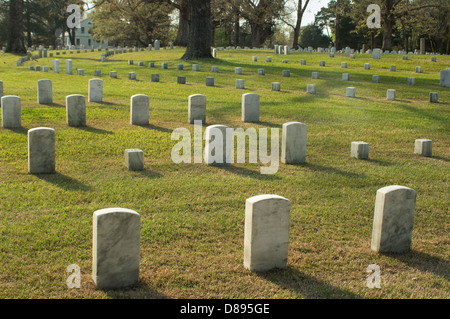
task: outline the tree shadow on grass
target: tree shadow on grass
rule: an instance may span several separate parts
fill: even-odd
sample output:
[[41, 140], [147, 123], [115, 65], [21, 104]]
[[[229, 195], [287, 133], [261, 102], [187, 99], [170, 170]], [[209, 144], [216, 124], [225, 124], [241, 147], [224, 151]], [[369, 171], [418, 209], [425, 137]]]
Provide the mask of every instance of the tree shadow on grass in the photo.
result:
[[90, 103], [94, 103], [107, 106], [108, 105], [117, 105], [117, 104], [110, 102], [102, 101], [100, 102], [87, 102]]
[[282, 179], [274, 174], [261, 174], [260, 170], [255, 171], [242, 167], [235, 166], [231, 165], [228, 166], [212, 165], [213, 166], [231, 173], [260, 180], [280, 180]]
[[282, 126], [282, 124], [278, 124], [264, 121], [260, 121], [255, 123], [256, 124], [258, 124], [262, 126], [274, 128], [281, 128]]
[[29, 129], [24, 127], [21, 127], [17, 128], [5, 128], [8, 130], [15, 133], [20, 134], [27, 135]]
[[98, 134], [113, 134], [113, 132], [106, 130], [96, 128], [88, 126], [83, 126], [85, 127], [76, 127], [77, 129], [91, 133]]
[[68, 191], [82, 191], [86, 192], [91, 190], [91, 187], [71, 177], [64, 175], [57, 172], [53, 174], [32, 174], [42, 180], [46, 182]]
[[359, 174], [351, 172], [345, 171], [332, 167], [330, 167], [318, 165], [307, 163], [300, 163], [298, 164], [288, 164], [290, 165], [299, 166], [313, 171], [317, 171], [336, 174], [343, 176], [355, 178], [360, 177], [365, 177], [364, 174]]
[[64, 107], [65, 109], [65, 105], [58, 103], [56, 103], [52, 102], [54, 103], [44, 104], [39, 104], [39, 105], [51, 107]]
[[163, 175], [157, 172], [144, 169], [144, 170], [139, 171], [135, 171], [135, 173], [137, 173], [145, 177], [153, 179], [155, 178], [159, 178], [163, 177]]
[[445, 125], [448, 125], [448, 121], [445, 116], [442, 116], [441, 114], [434, 112], [430, 112], [426, 110], [418, 108], [413, 106], [405, 105], [400, 105], [401, 108], [405, 109], [405, 110], [427, 118], [436, 121]]
[[103, 290], [109, 298], [116, 299], [168, 299], [168, 297], [158, 292], [154, 289], [146, 284], [145, 282], [139, 281], [137, 284], [127, 288], [115, 289], [107, 289]]
[[374, 159], [368, 158], [370, 159], [366, 159], [365, 161], [382, 166], [390, 166], [394, 165], [390, 162]]
[[448, 158], [443, 157], [439, 156], [433, 156], [429, 158], [439, 160], [441, 161], [450, 162], [450, 159]]
[[310, 299], [359, 299], [363, 297], [353, 293], [330, 285], [318, 279], [305, 274], [292, 267], [288, 266], [287, 269], [276, 269], [264, 272], [257, 272], [256, 275], [279, 286], [301, 295], [305, 298]]
[[149, 125], [138, 125], [141, 127], [153, 130], [156, 130], [162, 132], [168, 133], [172, 133], [173, 131], [173, 130], [166, 128], [158, 126], [151, 124], [147, 124]]
[[383, 255], [391, 257], [404, 263], [410, 267], [414, 268], [423, 272], [431, 272], [438, 276], [442, 277], [450, 281], [450, 261], [437, 257], [431, 255], [426, 253], [414, 250], [408, 252], [403, 254], [391, 254], [383, 253]]

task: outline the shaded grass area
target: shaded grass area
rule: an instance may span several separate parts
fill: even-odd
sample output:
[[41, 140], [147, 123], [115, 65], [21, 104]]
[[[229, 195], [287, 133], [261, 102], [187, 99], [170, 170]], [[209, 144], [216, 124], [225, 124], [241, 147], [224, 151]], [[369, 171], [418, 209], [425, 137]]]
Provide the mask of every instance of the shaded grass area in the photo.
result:
[[[25, 63], [23, 67], [15, 67], [16, 56], [0, 54], [0, 79], [4, 84], [4, 95], [19, 95], [22, 100], [22, 129], [0, 129], [0, 297], [5, 298], [449, 298], [449, 244], [448, 229], [450, 158], [450, 89], [439, 87], [439, 71], [450, 65], [450, 58], [441, 56], [433, 63], [430, 56], [411, 56], [405, 61], [398, 55], [383, 55], [381, 60], [374, 60], [368, 55], [357, 55], [354, 60], [343, 54], [330, 59], [326, 54], [296, 53], [286, 56], [275, 56], [271, 50], [219, 51], [218, 58], [192, 62], [180, 61], [183, 51], [175, 49], [108, 56], [108, 62], [100, 63], [100, 52], [54, 56], [60, 60], [61, 74], [28, 71], [28, 65], [54, 65], [51, 58]], [[279, 128], [287, 121], [299, 121], [308, 125], [307, 163], [299, 165], [281, 165], [275, 175], [260, 175], [261, 164], [234, 164], [229, 168], [209, 167], [203, 164], [173, 164], [170, 151], [177, 142], [171, 140], [171, 132], [178, 127], [194, 128], [187, 121], [187, 101], [190, 94], [205, 94], [207, 98], [207, 124], [222, 124], [236, 128]], [[133, 288], [114, 291], [96, 290], [91, 278], [92, 230], [92, 213], [98, 209], [117, 206], [133, 209], [142, 215], [140, 284]], [[246, 197], [270, 193], [277, 194], [292, 200], [288, 269], [251, 274], [243, 268], [244, 211]], [[418, 191], [411, 253], [399, 256], [374, 254], [369, 250], [376, 189], [393, 184], [404, 185]], [[28, 175], [27, 170], [27, 130], [38, 126], [48, 126], [56, 129], [56, 175]], [[96, 69], [101, 69], [104, 82], [104, 103], [87, 103], [87, 128], [72, 128], [65, 125], [65, 95], [88, 94], [88, 82]], [[150, 125], [130, 126], [129, 99], [135, 94], [150, 95]], [[261, 95], [261, 123], [241, 123], [241, 95], [249, 91]], [[125, 148], [141, 148], [145, 155], [145, 171], [128, 173], [124, 163]], [[54, 105], [37, 105], [37, 79], [53, 79]], [[82, 289], [68, 289], [66, 267], [74, 262], [82, 268]], [[361, 161], [350, 158], [350, 143], [358, 139], [370, 144], [369, 160]], [[366, 285], [368, 264], [377, 264], [381, 267], [382, 289], [369, 289]], [[423, 158], [413, 153], [415, 138], [433, 139], [433, 158]], [[74, 71], [84, 68], [86, 76], [66, 75], [64, 59], [73, 59]], [[386, 89], [396, 89], [398, 101], [390, 102], [385, 99]], [[356, 86], [356, 99], [345, 98], [346, 86]], [[428, 103], [428, 92], [439, 92], [439, 104]], [[306, 87], [309, 83], [317, 85], [317, 95], [306, 94]], [[206, 76], [215, 76], [216, 87], [205, 87]], [[244, 78], [246, 90], [235, 89], [235, 79]], [[186, 75], [187, 85], [176, 85], [177, 75]], [[281, 92], [271, 92], [271, 82], [281, 82]], [[149, 82], [152, 73], [160, 73], [160, 83]], [[380, 74], [381, 84], [371, 83], [372, 74]], [[127, 72], [136, 72], [138, 81], [127, 80]], [[407, 77], [416, 77], [416, 86], [406, 85]], [[341, 81], [341, 73], [351, 73], [351, 81]], [[117, 70], [120, 79], [110, 79], [108, 73]], [[257, 76], [257, 68], [266, 68], [266, 76]], [[243, 67], [243, 75], [233, 74], [236, 66]], [[313, 71], [320, 71], [320, 79], [310, 79]], [[193, 72], [190, 65], [199, 63], [201, 71]], [[291, 72], [290, 78], [282, 77], [282, 69]], [[161, 70], [161, 62], [169, 63], [169, 70]], [[178, 63], [184, 64], [184, 71], [175, 70]], [[396, 64], [397, 72], [388, 71], [391, 64]], [[422, 66], [423, 73], [414, 73], [417, 65]], [[219, 66], [219, 73], [210, 72], [212, 66]], [[319, 60], [326, 60], [326, 67], [319, 67]], [[340, 67], [341, 62], [348, 62], [347, 70]], [[371, 70], [363, 70], [366, 62], [371, 64]], [[272, 56], [272, 63], [264, 62], [266, 56]], [[307, 66], [300, 65], [300, 59], [307, 59]], [[148, 68], [148, 62], [155, 62], [155, 68]], [[137, 61], [144, 61], [144, 67], [137, 66]], [[256, 54], [259, 62], [250, 62]], [[135, 65], [126, 64], [131, 58]]]

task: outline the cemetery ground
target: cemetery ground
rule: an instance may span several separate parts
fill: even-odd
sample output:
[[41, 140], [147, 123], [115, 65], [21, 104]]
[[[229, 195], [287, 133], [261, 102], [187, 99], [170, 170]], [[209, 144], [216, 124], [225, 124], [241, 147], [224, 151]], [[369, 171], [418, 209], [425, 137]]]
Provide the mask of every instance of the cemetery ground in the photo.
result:
[[[439, 71], [450, 67], [450, 57], [437, 56], [437, 63], [428, 55], [410, 55], [407, 61], [400, 55], [383, 54], [379, 61], [366, 54], [357, 54], [354, 60], [347, 54], [310, 53], [306, 52], [275, 56], [272, 50], [241, 50], [219, 51], [216, 59], [188, 62], [180, 60], [183, 49], [127, 53], [110, 56], [102, 64], [99, 52], [66, 54], [24, 63], [22, 67], [16, 67], [17, 55], [0, 54], [0, 75], [5, 95], [20, 95], [22, 103], [22, 129], [0, 129], [0, 298], [352, 298], [450, 298], [449, 178], [450, 168], [450, 90], [439, 86]], [[203, 94], [207, 96], [207, 125], [220, 124], [235, 128], [280, 128], [284, 122], [297, 121], [308, 125], [307, 163], [295, 165], [280, 164], [277, 174], [260, 174], [261, 163], [233, 164], [226, 168], [172, 162], [171, 150], [178, 141], [171, 141], [171, 132], [178, 127], [193, 128], [187, 121], [188, 95]], [[139, 284], [133, 288], [108, 291], [96, 289], [92, 277], [92, 213], [109, 206], [133, 209], [141, 215], [141, 251]], [[277, 194], [291, 200], [290, 239], [287, 269], [251, 273], [243, 267], [245, 199], [260, 194]], [[370, 248], [376, 190], [389, 185], [403, 185], [418, 191], [411, 251], [402, 255], [374, 253]], [[27, 163], [27, 130], [36, 127], [50, 127], [56, 130], [56, 174], [28, 174]], [[104, 94], [102, 103], [86, 103], [87, 126], [82, 129], [66, 125], [65, 96], [73, 94], [88, 95], [88, 82], [99, 68], [102, 72]], [[130, 96], [143, 93], [150, 97], [150, 125], [130, 126]], [[241, 122], [241, 96], [245, 93], [261, 94], [260, 123]], [[144, 152], [144, 172], [129, 172], [124, 163], [124, 149], [139, 148]], [[53, 105], [37, 104], [37, 82], [41, 79], [51, 79], [53, 83]], [[351, 141], [364, 141], [370, 145], [369, 160], [350, 158]], [[433, 139], [433, 157], [423, 157], [414, 153], [414, 140], [420, 138]], [[81, 269], [81, 288], [68, 289], [66, 267], [76, 263]], [[379, 264], [381, 272], [381, 288], [369, 289], [366, 284], [369, 264]], [[49, 73], [28, 70], [30, 65], [50, 66]], [[72, 59], [74, 75], [65, 74], [65, 59]], [[396, 89], [396, 101], [386, 101], [386, 89]], [[439, 103], [429, 103], [429, 92], [439, 92]], [[356, 87], [356, 98], [346, 97], [346, 87]], [[245, 79], [245, 90], [235, 88], [235, 79]], [[317, 94], [306, 93], [306, 84], [316, 84]], [[204, 80], [209, 76], [215, 77], [215, 87], [207, 87]], [[60, 60], [60, 74], [53, 73], [54, 58]], [[271, 91], [271, 82], [281, 82], [281, 91]], [[160, 82], [149, 82], [152, 73], [160, 74]], [[186, 76], [186, 84], [177, 84], [178, 75]], [[137, 80], [128, 80], [128, 72], [136, 72]], [[380, 83], [372, 83], [372, 74], [380, 75]], [[415, 86], [407, 85], [407, 77], [415, 77]], [[118, 71], [118, 79], [109, 78], [109, 71]], [[342, 81], [342, 73], [350, 73], [350, 81]], [[234, 67], [242, 67], [243, 75], [234, 74]], [[320, 79], [310, 78], [313, 71], [320, 72]], [[200, 72], [192, 71], [192, 64], [200, 64]], [[211, 73], [211, 66], [219, 66], [219, 73]], [[282, 77], [282, 70], [290, 70], [290, 77]], [[84, 76], [77, 76], [76, 69], [84, 69]], [[160, 69], [163, 62], [168, 62], [168, 70]], [[422, 73], [415, 73], [415, 66], [422, 66]], [[258, 68], [264, 68], [266, 75], [258, 75]], [[178, 71], [176, 65], [184, 63], [184, 70]], [[321, 60], [326, 61], [326, 67], [318, 67]], [[396, 72], [389, 71], [390, 65], [396, 65]], [[155, 68], [148, 68], [148, 62], [155, 62]], [[348, 68], [341, 68], [341, 62], [348, 62]], [[364, 70], [364, 63], [370, 63], [370, 70]], [[252, 62], [252, 56], [258, 56], [258, 62]], [[306, 59], [306, 65], [300, 65], [300, 59]], [[265, 62], [268, 55], [273, 62]]]

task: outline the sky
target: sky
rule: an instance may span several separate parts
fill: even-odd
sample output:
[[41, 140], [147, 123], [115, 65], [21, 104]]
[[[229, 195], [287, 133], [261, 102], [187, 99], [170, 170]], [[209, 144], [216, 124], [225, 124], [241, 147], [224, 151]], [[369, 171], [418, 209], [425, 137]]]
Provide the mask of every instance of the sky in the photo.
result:
[[302, 20], [302, 26], [305, 26], [309, 24], [314, 22], [314, 16], [322, 7], [326, 7], [328, 3], [331, 0], [310, 0], [310, 3], [309, 3], [306, 11]]
[[[328, 3], [331, 0], [310, 0], [306, 11], [303, 17], [302, 22], [302, 26], [305, 26], [314, 22], [314, 16], [322, 7], [326, 7]], [[85, 0], [85, 3], [91, 4], [93, 0]]]

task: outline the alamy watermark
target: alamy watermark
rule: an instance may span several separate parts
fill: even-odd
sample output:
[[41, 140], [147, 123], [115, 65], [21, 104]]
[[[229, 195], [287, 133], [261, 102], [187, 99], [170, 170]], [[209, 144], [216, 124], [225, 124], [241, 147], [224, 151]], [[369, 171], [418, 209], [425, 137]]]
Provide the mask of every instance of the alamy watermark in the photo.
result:
[[366, 272], [370, 274], [366, 281], [366, 286], [371, 289], [376, 288], [381, 288], [381, 271], [380, 267], [376, 264], [371, 264], [367, 267]]
[[[171, 139], [180, 141], [172, 148], [171, 157], [173, 162], [177, 164], [182, 163], [201, 163], [204, 161], [210, 165], [231, 164], [235, 162], [235, 140], [237, 140], [236, 151], [236, 163], [245, 163], [246, 159], [246, 140], [248, 137], [248, 157], [249, 163], [257, 163], [259, 157], [259, 162], [263, 164], [271, 164], [268, 166], [262, 166], [260, 169], [261, 174], [274, 174], [278, 171], [280, 158], [279, 132], [279, 128], [271, 128], [270, 135], [270, 156], [268, 153], [268, 128], [259, 128], [258, 133], [255, 128], [248, 128], [245, 130], [241, 128], [236, 129], [227, 127], [213, 126], [207, 129], [204, 136], [202, 132], [202, 121], [194, 121], [193, 144], [193, 153], [192, 150], [192, 137], [190, 131], [185, 128], [177, 128], [172, 132]], [[203, 140], [206, 140], [204, 153], [203, 150]]]
[[379, 5], [375, 4], [370, 4], [367, 8], [366, 12], [371, 13], [367, 19], [366, 22], [368, 28], [381, 28], [381, 10]]
[[81, 28], [81, 10], [80, 6], [75, 4], [72, 4], [67, 7], [66, 12], [71, 13], [67, 19], [66, 22], [69, 29], [77, 28]]
[[67, 267], [66, 272], [70, 274], [67, 279], [66, 282], [68, 288], [70, 289], [77, 288], [81, 288], [81, 270], [79, 266], [75, 264], [72, 264]]

